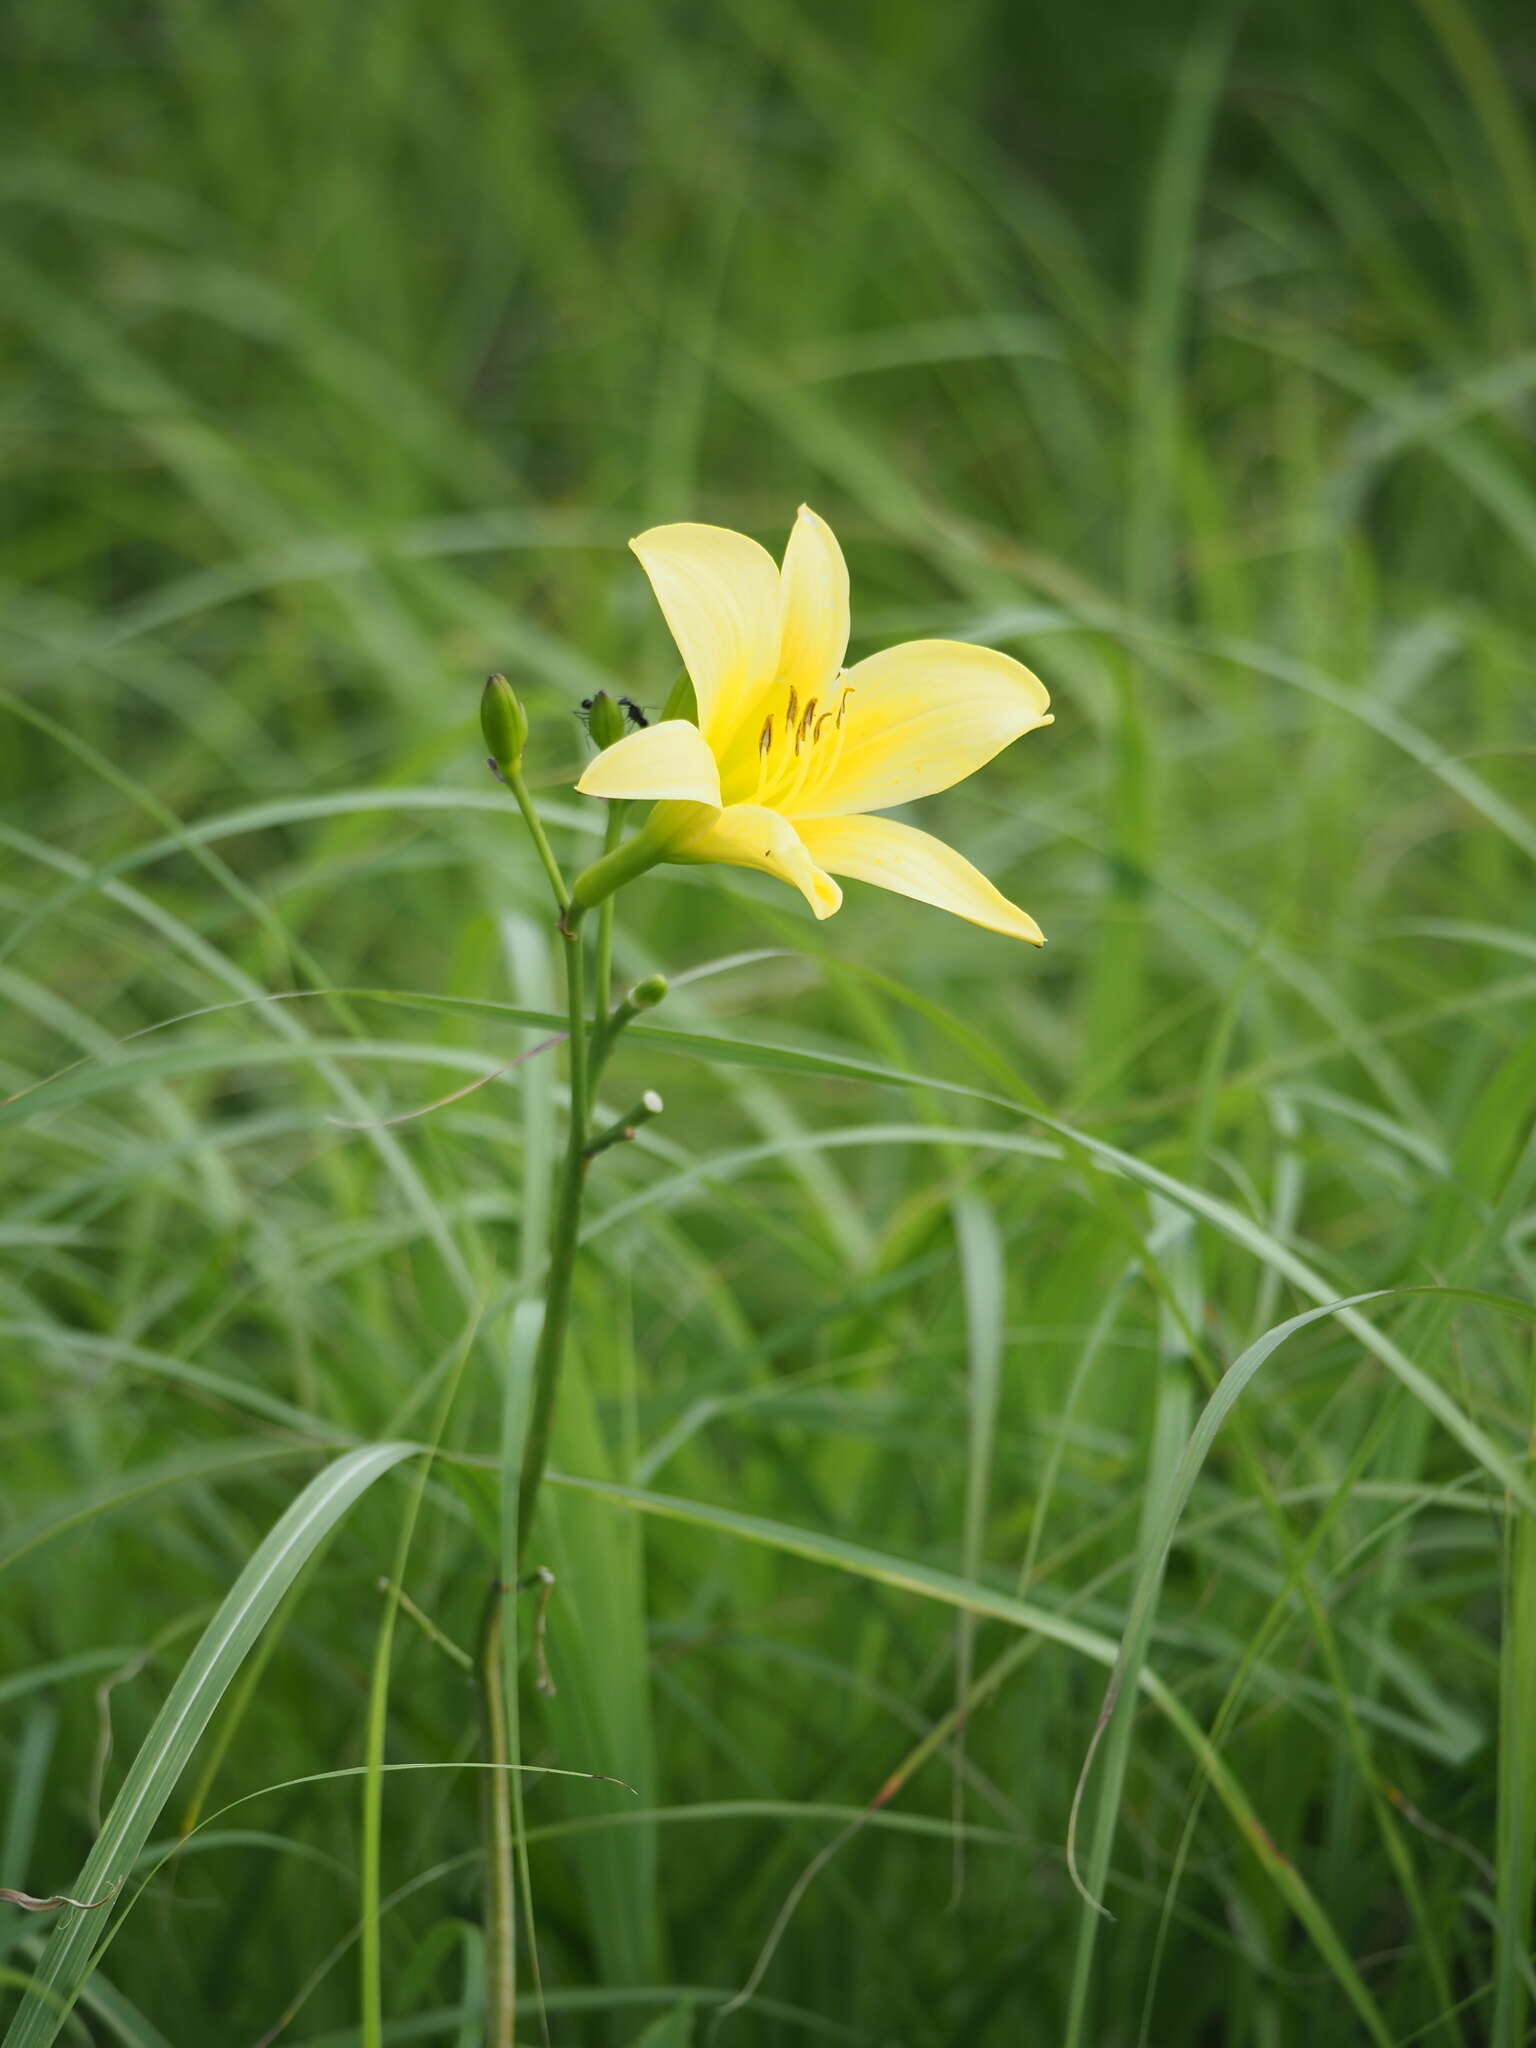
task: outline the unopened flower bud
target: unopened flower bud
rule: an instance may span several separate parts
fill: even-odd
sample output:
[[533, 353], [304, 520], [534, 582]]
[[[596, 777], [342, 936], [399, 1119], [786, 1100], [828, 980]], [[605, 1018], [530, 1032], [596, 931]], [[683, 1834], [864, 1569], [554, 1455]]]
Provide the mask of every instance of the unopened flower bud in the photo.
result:
[[663, 1112], [664, 1104], [660, 1093], [648, 1089], [628, 1115], [595, 1135], [584, 1148], [586, 1158], [590, 1159], [618, 1144], [633, 1140], [642, 1125]]
[[666, 977], [659, 973], [654, 973], [645, 977], [632, 987], [628, 993], [627, 1002], [637, 1011], [649, 1010], [659, 1004], [667, 994], [668, 984]]
[[600, 690], [582, 703], [591, 737], [600, 750], [610, 747], [623, 737], [628, 728], [625, 713], [620, 703], [605, 691]]
[[491, 759], [503, 774], [518, 773], [529, 730], [527, 715], [514, 690], [504, 675], [497, 673], [488, 677], [481, 699], [481, 722], [483, 736]]

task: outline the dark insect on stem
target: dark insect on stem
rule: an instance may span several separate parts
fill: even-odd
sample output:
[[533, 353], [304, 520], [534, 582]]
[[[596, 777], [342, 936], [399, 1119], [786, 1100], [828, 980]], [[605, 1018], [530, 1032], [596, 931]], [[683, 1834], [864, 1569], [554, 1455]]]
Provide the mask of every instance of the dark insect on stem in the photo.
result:
[[[624, 714], [627, 725], [637, 730], [648, 728], [650, 721], [648, 715], [636, 701], [626, 695], [621, 695], [615, 701]], [[583, 725], [589, 730], [594, 701], [591, 696], [582, 700], [577, 714]]]

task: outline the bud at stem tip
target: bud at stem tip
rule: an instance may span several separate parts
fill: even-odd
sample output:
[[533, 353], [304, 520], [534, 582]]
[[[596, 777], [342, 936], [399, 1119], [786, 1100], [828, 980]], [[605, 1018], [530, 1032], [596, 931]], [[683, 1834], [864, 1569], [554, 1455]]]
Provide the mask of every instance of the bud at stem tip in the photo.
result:
[[600, 690], [584, 702], [590, 736], [599, 749], [605, 750], [624, 736], [628, 728], [625, 714], [619, 703], [605, 691]]
[[516, 775], [519, 771], [529, 729], [526, 712], [505, 675], [497, 673], [489, 676], [483, 690], [480, 709], [482, 732], [490, 756], [503, 775]]

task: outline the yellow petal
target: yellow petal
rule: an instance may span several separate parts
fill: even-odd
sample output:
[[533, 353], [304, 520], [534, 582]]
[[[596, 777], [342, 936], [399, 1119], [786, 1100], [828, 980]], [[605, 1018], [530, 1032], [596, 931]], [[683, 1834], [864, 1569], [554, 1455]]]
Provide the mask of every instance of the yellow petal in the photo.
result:
[[845, 817], [801, 821], [797, 829], [810, 858], [832, 873], [863, 881], [938, 907], [973, 923], [1040, 946], [1045, 938], [1033, 919], [1003, 896], [984, 875], [942, 840], [885, 817]]
[[832, 708], [842, 721], [824, 727], [801, 785], [783, 799], [791, 817], [835, 817], [888, 808], [945, 789], [981, 767], [1014, 739], [1050, 721], [1048, 692], [1033, 673], [1006, 654], [967, 643], [916, 640], [868, 657], [844, 673]]
[[784, 687], [794, 686], [803, 702], [818, 695], [823, 698], [844, 662], [850, 630], [849, 578], [842, 552], [829, 527], [808, 506], [801, 506], [787, 546], [782, 571], [783, 619], [776, 681]]
[[699, 828], [679, 843], [669, 857], [677, 860], [719, 862], [762, 870], [800, 890], [819, 920], [830, 916], [840, 907], [842, 896], [837, 884], [814, 863], [793, 826], [778, 813], [760, 805], [732, 804], [711, 817], [700, 814]]
[[750, 537], [719, 527], [682, 523], [652, 528], [629, 543], [645, 569], [695, 688], [701, 729], [712, 739], [773, 675], [779, 656], [781, 598], [778, 568], [766, 550]]
[[725, 801], [775, 802], [771, 786], [786, 783], [792, 759], [795, 721], [809, 708], [829, 700], [846, 650], [849, 632], [849, 592], [847, 567], [832, 531], [813, 511], [802, 505], [788, 540], [781, 575], [780, 641], [775, 665], [755, 692], [731, 696], [729, 716], [723, 711], [706, 730], [719, 761]]
[[576, 786], [580, 793], [611, 799], [678, 799], [718, 807], [721, 801], [718, 770], [715, 759], [698, 728], [686, 720], [669, 720], [629, 733], [602, 752], [589, 765]]

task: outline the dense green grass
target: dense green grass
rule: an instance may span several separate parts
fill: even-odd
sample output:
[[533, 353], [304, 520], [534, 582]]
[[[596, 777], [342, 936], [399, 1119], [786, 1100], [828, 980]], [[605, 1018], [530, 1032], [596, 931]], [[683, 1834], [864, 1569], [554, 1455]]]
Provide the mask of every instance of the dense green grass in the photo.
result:
[[[692, 970], [606, 1078], [613, 1111], [656, 1085], [666, 1117], [595, 1169], [574, 1349], [536, 1548], [555, 1572], [551, 1701], [525, 1683], [514, 1730], [524, 1762], [625, 1781], [520, 1777], [523, 2038], [1167, 2045], [1524, 2042], [1536, 2020], [1536, 1558], [1532, 1367], [1536, 658], [1536, 182], [1520, 11], [1457, 0], [1203, 10], [585, 0], [545, 16], [474, 0], [77, 9], [13, 0], [1, 36], [1, 1095], [0, 1255], [0, 1884], [42, 1894], [128, 1881], [108, 1908], [0, 1921], [8, 2042], [50, 2039], [58, 2009], [20, 1989], [41, 1955], [60, 1986], [111, 1936], [65, 2040], [358, 2043], [371, 1978], [389, 2041], [476, 2042], [483, 1994], [479, 1711], [465, 1670], [496, 1563], [501, 1382], [538, 1275], [564, 1097], [550, 1053], [415, 1121], [378, 1126], [496, 1071], [546, 1035], [558, 989], [542, 876], [480, 757], [477, 682], [503, 666], [534, 711], [534, 780], [563, 853], [593, 848], [574, 703], [599, 682], [659, 703], [675, 661], [625, 537], [655, 519], [712, 518], [779, 542], [801, 497], [837, 527], [854, 572], [856, 650], [931, 631], [1007, 645], [1048, 680], [1058, 720], [926, 813], [1046, 927], [1045, 955], [858, 887], [825, 926], [756, 876], [668, 869], [622, 899], [620, 971]], [[1117, 1651], [1124, 1683], [1083, 1792], [1071, 1882], [1068, 1822]], [[385, 1761], [380, 1832], [366, 1826], [370, 1703]], [[436, 1463], [367, 1453], [443, 1431]]]

